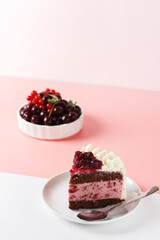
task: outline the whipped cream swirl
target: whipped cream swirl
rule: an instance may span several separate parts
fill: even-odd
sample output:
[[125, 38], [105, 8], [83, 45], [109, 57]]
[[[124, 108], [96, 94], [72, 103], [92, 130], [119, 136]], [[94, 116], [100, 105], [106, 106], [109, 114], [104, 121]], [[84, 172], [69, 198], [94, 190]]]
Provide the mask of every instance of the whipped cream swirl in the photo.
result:
[[92, 152], [95, 157], [103, 162], [102, 171], [118, 171], [122, 173], [124, 175], [126, 175], [126, 168], [125, 170], [124, 165], [120, 157], [119, 157], [113, 152], [109, 152], [105, 150], [102, 150], [98, 147], [94, 148], [91, 143], [85, 147], [82, 147], [81, 151], [86, 152]]

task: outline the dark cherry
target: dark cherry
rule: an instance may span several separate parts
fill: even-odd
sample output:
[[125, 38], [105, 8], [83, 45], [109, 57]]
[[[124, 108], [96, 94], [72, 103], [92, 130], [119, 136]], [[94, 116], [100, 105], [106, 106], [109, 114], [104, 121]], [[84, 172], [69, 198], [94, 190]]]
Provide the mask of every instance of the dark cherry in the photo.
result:
[[60, 118], [62, 119], [62, 123], [67, 123], [71, 122], [71, 121], [70, 117], [66, 114], [65, 114]]
[[23, 119], [25, 119], [26, 121], [30, 121], [31, 119], [31, 115], [32, 117], [31, 113], [26, 111], [25, 113], [24, 111], [23, 117], [22, 115]]
[[93, 160], [95, 158], [92, 152], [86, 152], [82, 154], [84, 155], [83, 156], [84, 160], [90, 160], [88, 159]]
[[46, 95], [51, 95], [53, 93], [51, 92], [47, 92]]
[[31, 118], [31, 122], [35, 124], [40, 124], [41, 123], [41, 119], [40, 116], [36, 115], [33, 115]]
[[51, 98], [46, 95], [45, 94], [42, 98], [43, 101], [44, 99], [44, 101], [45, 106], [48, 102], [48, 99]]
[[25, 110], [23, 111], [30, 111], [33, 106], [33, 104], [28, 104], [24, 105], [23, 109]]
[[43, 117], [48, 116], [48, 112], [46, 111], [41, 111], [39, 115], [41, 116], [39, 117], [45, 118]]
[[81, 114], [81, 108], [77, 105], [73, 107], [73, 111], [77, 113], [79, 117]]
[[23, 117], [24, 112], [25, 112], [23, 108], [21, 108], [20, 111], [20, 116]]
[[74, 163], [73, 167], [75, 167], [79, 169], [100, 169], [102, 166], [102, 161], [97, 160], [94, 156], [92, 152], [85, 152], [77, 151], [75, 154], [73, 162]]
[[62, 102], [58, 102], [55, 106], [55, 107], [58, 106], [62, 107], [63, 109], [63, 113], [66, 113], [66, 105]]
[[32, 106], [31, 111], [32, 114], [37, 115], [40, 113], [40, 109], [38, 107], [34, 106]]
[[51, 117], [47, 116], [43, 118], [45, 119], [43, 120], [44, 124], [44, 125], [48, 125], [49, 126], [53, 125], [53, 118]]
[[59, 100], [62, 100], [61, 96], [59, 94], [55, 94], [55, 96], [57, 96]]
[[44, 94], [41, 92], [37, 94], [42, 98], [43, 98]]
[[60, 117], [54, 117], [52, 118], [53, 120], [53, 125], [59, 125], [63, 122], [62, 121]]
[[62, 99], [61, 102], [62, 103], [65, 105], [68, 105], [68, 101], [67, 101], [64, 99]]
[[52, 92], [48, 92], [47, 94], [46, 92], [46, 95], [48, 99], [52, 99], [52, 96], [49, 95], [53, 95]]
[[75, 109], [80, 112], [81, 112], [81, 108], [77, 105], [73, 107], [75, 108], [73, 109]]
[[60, 106], [55, 106], [53, 109], [53, 115], [57, 116], [61, 116], [62, 115], [64, 111], [62, 107]]
[[69, 112], [68, 116], [70, 117], [71, 121], [75, 121], [78, 117], [78, 114], [74, 112]]
[[69, 105], [67, 105], [66, 108], [66, 112], [68, 113], [72, 111], [73, 111], [73, 107]]

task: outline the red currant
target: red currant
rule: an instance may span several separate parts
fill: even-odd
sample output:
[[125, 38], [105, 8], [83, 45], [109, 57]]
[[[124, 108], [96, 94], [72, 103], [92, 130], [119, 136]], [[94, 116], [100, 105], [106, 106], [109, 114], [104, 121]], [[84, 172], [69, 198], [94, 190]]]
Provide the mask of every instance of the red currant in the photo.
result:
[[34, 97], [37, 95], [37, 91], [33, 90], [31, 93], [31, 96]]
[[45, 104], [44, 103], [44, 100], [42, 99], [41, 99], [37, 102], [41, 105]]
[[28, 101], [31, 101], [32, 99], [33, 98], [29, 95], [27, 98]]
[[40, 105], [39, 107], [42, 111], [43, 109], [44, 111], [45, 107], [44, 105]]
[[53, 95], [56, 93], [56, 92], [53, 88], [51, 91]]
[[48, 109], [51, 109], [52, 108], [52, 104], [51, 103], [47, 103], [47, 105], [46, 105]]
[[50, 92], [50, 89], [48, 87], [45, 91], [45, 93]]
[[42, 98], [38, 95], [36, 95], [35, 98], [35, 100], [40, 100]]
[[34, 103], [36, 105], [38, 102], [37, 98], [36, 100], [35, 98], [33, 101], [33, 105]]

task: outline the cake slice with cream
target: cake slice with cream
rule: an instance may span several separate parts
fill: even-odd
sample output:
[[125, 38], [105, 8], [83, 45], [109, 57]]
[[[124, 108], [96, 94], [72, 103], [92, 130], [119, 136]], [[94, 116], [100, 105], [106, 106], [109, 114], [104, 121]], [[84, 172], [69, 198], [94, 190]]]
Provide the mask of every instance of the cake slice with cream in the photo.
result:
[[122, 160], [116, 155], [112, 152], [107, 152], [106, 150], [102, 150], [98, 147], [94, 148], [90, 143], [87, 147], [82, 147], [81, 151], [76, 151], [74, 156], [72, 169], [70, 171], [69, 194], [69, 208], [77, 210], [78, 209], [99, 208], [118, 203], [126, 199], [126, 171], [123, 164]]

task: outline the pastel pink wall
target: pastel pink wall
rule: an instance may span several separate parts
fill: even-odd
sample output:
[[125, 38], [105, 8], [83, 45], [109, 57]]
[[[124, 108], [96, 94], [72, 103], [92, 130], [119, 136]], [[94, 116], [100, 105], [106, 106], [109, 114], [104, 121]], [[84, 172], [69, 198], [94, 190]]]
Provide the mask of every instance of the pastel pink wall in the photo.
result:
[[33, 78], [52, 79], [75, 82], [83, 82], [103, 84], [155, 90], [160, 90], [160, 29], [160, 0], [78, 0], [28, 0], [24, 1], [18, 0], [6, 0], [0, 2], [0, 75], [19, 76]]

